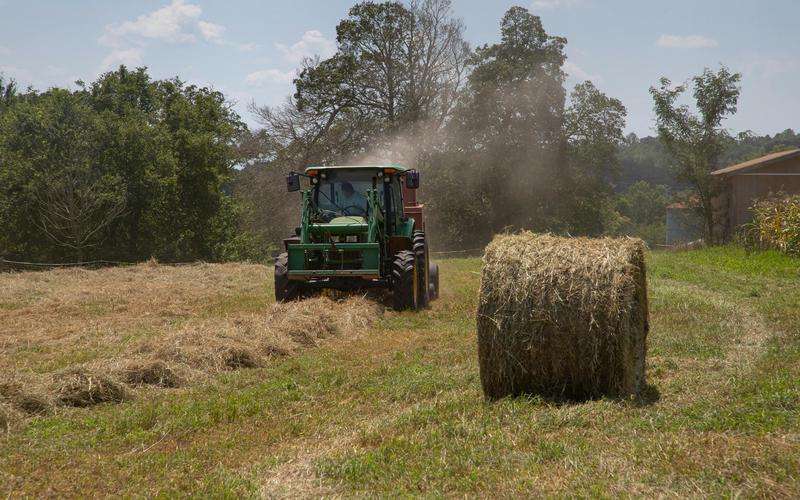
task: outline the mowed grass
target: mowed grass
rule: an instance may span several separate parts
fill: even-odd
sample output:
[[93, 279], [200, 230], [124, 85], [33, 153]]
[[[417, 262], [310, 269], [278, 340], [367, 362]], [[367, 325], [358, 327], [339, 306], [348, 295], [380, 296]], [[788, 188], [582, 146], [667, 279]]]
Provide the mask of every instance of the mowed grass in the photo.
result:
[[[388, 313], [366, 334], [271, 362], [266, 367], [223, 373], [209, 383], [178, 390], [146, 391], [132, 402], [84, 409], [62, 409], [53, 415], [34, 419], [0, 440], [0, 494], [68, 496], [121, 495], [276, 496], [355, 495], [494, 496], [551, 495], [799, 496], [800, 484], [800, 261], [772, 253], [748, 254], [732, 246], [681, 253], [652, 253], [647, 257], [651, 310], [647, 392], [637, 401], [604, 400], [559, 405], [533, 397], [484, 402], [478, 376], [474, 318], [480, 269], [480, 259], [441, 260], [441, 298], [424, 313]], [[197, 298], [209, 301], [209, 308], [176, 308], [181, 321], [186, 314], [223, 315], [257, 311], [273, 294], [265, 272], [251, 272], [252, 279], [219, 284], [219, 298], [208, 280]], [[17, 361], [60, 363], [62, 357], [43, 342], [20, 352]], [[32, 306], [41, 294], [41, 283], [27, 291], [23, 285], [2, 310]], [[158, 335], [161, 321], [145, 321], [142, 327], [129, 318], [120, 337]], [[87, 305], [84, 314], [105, 317], [117, 307], [123, 314], [125, 297], [107, 297], [104, 303]], [[94, 350], [115, 348], [93, 345]]]

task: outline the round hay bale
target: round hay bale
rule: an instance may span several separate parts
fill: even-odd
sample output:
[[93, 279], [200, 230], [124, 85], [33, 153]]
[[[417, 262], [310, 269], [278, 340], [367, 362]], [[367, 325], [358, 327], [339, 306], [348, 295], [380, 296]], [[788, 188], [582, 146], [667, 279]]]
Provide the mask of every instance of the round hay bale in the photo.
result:
[[73, 368], [53, 376], [57, 401], [63, 406], [85, 407], [106, 402], [120, 403], [129, 398], [128, 393], [122, 385], [104, 375], [91, 372], [81, 368]]
[[120, 371], [120, 378], [127, 384], [137, 386], [148, 385], [165, 388], [177, 388], [184, 384], [184, 379], [176, 373], [176, 371], [166, 363], [160, 360], [153, 361], [133, 362]]
[[643, 384], [648, 322], [648, 312], [643, 241], [631, 238], [566, 238], [525, 232], [497, 236], [485, 249], [477, 319], [480, 377], [485, 396], [491, 400], [511, 395], [536, 394], [559, 399], [584, 399], [607, 395], [619, 397], [638, 393]]

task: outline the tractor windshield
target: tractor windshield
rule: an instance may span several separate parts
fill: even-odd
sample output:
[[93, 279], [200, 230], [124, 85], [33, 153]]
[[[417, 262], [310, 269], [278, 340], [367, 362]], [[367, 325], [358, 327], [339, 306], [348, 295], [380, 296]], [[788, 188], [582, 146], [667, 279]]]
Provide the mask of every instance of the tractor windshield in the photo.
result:
[[[314, 200], [318, 210], [337, 216], [367, 216], [368, 212], [367, 191], [372, 188], [376, 171], [368, 170], [331, 170], [321, 175], [314, 191]], [[383, 198], [383, 182], [376, 183], [378, 194], [378, 199], [382, 204]]]

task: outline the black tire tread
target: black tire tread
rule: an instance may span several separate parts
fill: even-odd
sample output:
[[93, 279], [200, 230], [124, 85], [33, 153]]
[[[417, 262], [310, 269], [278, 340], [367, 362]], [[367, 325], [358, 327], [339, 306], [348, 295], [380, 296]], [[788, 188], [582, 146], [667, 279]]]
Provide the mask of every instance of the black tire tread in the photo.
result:
[[276, 301], [288, 301], [295, 300], [303, 297], [303, 287], [301, 283], [291, 281], [288, 277], [288, 254], [284, 252], [278, 255], [275, 262], [274, 273], [275, 295]]
[[423, 231], [417, 230], [412, 234], [412, 250], [417, 261], [417, 269], [419, 274], [418, 279], [418, 296], [421, 307], [427, 307], [430, 299], [428, 289], [429, 289], [427, 276], [428, 264], [428, 252], [425, 234]]
[[418, 308], [418, 301], [414, 300], [414, 278], [416, 255], [411, 251], [405, 250], [397, 253], [392, 262], [392, 280], [393, 302], [393, 308], [398, 311]]

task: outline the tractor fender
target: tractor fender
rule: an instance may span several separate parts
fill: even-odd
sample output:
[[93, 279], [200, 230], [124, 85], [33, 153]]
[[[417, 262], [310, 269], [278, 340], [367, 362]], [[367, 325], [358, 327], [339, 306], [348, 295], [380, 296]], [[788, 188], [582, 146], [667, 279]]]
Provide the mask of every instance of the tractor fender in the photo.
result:
[[412, 250], [412, 241], [410, 237], [404, 236], [391, 236], [388, 241], [389, 251], [389, 255], [394, 255], [401, 251], [406, 250]]

